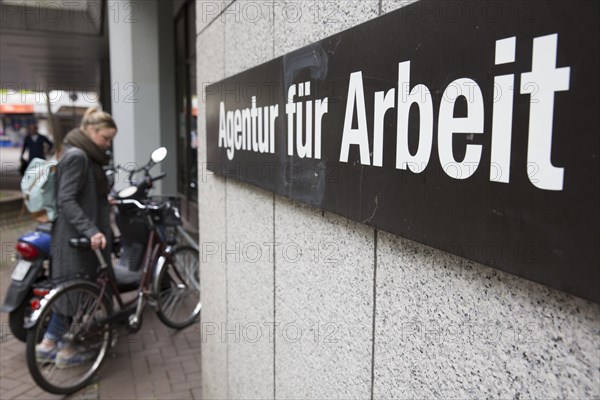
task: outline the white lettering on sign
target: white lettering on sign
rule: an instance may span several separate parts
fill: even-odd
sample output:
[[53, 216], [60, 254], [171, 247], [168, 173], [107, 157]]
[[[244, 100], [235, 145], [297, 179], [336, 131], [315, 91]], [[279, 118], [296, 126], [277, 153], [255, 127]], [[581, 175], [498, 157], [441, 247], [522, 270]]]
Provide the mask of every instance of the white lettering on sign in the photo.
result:
[[[387, 112], [395, 107], [397, 112], [395, 162], [395, 169], [421, 173], [428, 167], [434, 144], [434, 109], [432, 95], [428, 87], [421, 83], [411, 86], [411, 60], [398, 63], [398, 87], [374, 93], [373, 125], [368, 123], [362, 70], [350, 74], [344, 118], [339, 161], [347, 164], [351, 149], [356, 145], [361, 165], [384, 167], [384, 120]], [[529, 94], [529, 113], [527, 158], [528, 172], [529, 181], [539, 189], [561, 191], [564, 185], [564, 168], [554, 166], [552, 162], [552, 145], [555, 92], [569, 91], [570, 67], [556, 68], [558, 33], [533, 39], [531, 71], [520, 74], [520, 94]], [[455, 135], [468, 135], [469, 141], [484, 133], [484, 101], [481, 89], [475, 80], [462, 76], [450, 83], [444, 90], [437, 113], [437, 153], [443, 172], [452, 179], [463, 180], [473, 176], [480, 166], [483, 150], [483, 144], [467, 143], [461, 160], [454, 155], [453, 143]], [[226, 111], [224, 102], [220, 102], [218, 147], [226, 149], [228, 159], [232, 161], [237, 151], [275, 154], [275, 139], [282, 136], [275, 133], [275, 122], [279, 115], [279, 104], [257, 107], [256, 97], [252, 97], [251, 107]], [[322, 122], [329, 109], [329, 99], [311, 99], [311, 81], [289, 85], [284, 106], [287, 122], [287, 156], [311, 159], [322, 159]], [[510, 183], [510, 176], [515, 74], [494, 77], [494, 99], [491, 114], [490, 182]], [[516, 36], [496, 40], [494, 65], [515, 63], [516, 58]], [[411, 153], [409, 147], [409, 115], [412, 107], [418, 114], [419, 128], [416, 152]], [[466, 109], [461, 116], [455, 116], [456, 103], [466, 101]], [[373, 130], [372, 150], [369, 141], [369, 125]]]
[[[342, 141], [341, 151], [339, 161], [342, 162], [347, 162], [350, 145], [358, 145], [360, 150], [360, 159], [362, 165], [370, 165], [369, 145], [368, 138], [367, 120], [362, 77], [362, 72], [351, 73], [346, 107], [345, 120]], [[357, 116], [357, 128], [352, 128], [353, 117], [356, 109]]]
[[[536, 170], [528, 169], [528, 175], [532, 184], [541, 189], [559, 191], [563, 189], [564, 168], [555, 167], [551, 162], [554, 107], [554, 92], [569, 90], [570, 67], [556, 68], [558, 34], [553, 34], [533, 39], [532, 71], [521, 74], [521, 94], [530, 94], [530, 110], [527, 158], [528, 165], [536, 165]], [[438, 154], [442, 168], [449, 177], [456, 179], [467, 179], [475, 173], [480, 163], [482, 152], [482, 144], [467, 144], [464, 158], [459, 161], [454, 157], [452, 144], [454, 134], [469, 134], [472, 139], [475, 135], [484, 134], [484, 104], [481, 90], [476, 82], [468, 78], [459, 78], [448, 85], [443, 94], [438, 113]], [[428, 164], [433, 144], [433, 103], [428, 87], [420, 83], [410, 90], [410, 61], [398, 63], [397, 129], [396, 136], [396, 168], [417, 173], [423, 172]], [[373, 158], [371, 162], [362, 70], [351, 74], [348, 92], [344, 126], [339, 161], [347, 163], [351, 146], [358, 146], [361, 164], [381, 167], [383, 163], [383, 120], [387, 111], [393, 107], [393, 88], [386, 94], [376, 91], [374, 100], [375, 108], [373, 126]], [[506, 94], [494, 102], [492, 124], [490, 181], [510, 183], [510, 171], [514, 74], [495, 77], [495, 101], [499, 90]], [[516, 37], [496, 40], [495, 65], [515, 62]], [[412, 105], [417, 105], [419, 112], [419, 145], [415, 154], [411, 154], [408, 147], [408, 134], [409, 112]], [[467, 100], [467, 116], [454, 117], [455, 102], [461, 97]], [[357, 123], [354, 128], [353, 119], [356, 113]]]
[[547, 190], [555, 190], [560, 191], [563, 187], [564, 169], [554, 167], [551, 160], [554, 102], [554, 91], [569, 91], [570, 67], [556, 68], [557, 43], [558, 35], [554, 34], [536, 38], [533, 41], [532, 72], [521, 74], [521, 93], [530, 93], [530, 110], [528, 154], [528, 164], [536, 164], [539, 168], [539, 172], [534, 180], [530, 172], [529, 177], [532, 183], [539, 188]]
[[242, 150], [263, 153], [275, 153], [275, 121], [279, 114], [279, 106], [275, 105], [256, 108], [256, 97], [252, 97], [252, 107], [241, 110], [229, 111], [225, 112], [225, 103], [220, 101], [219, 122], [219, 136], [218, 143], [219, 147], [226, 148], [229, 160], [233, 160], [236, 150]]
[[[288, 156], [294, 156], [294, 142], [296, 145], [296, 154], [301, 158], [310, 158], [321, 159], [321, 151], [322, 118], [328, 111], [328, 98], [323, 99], [319, 99], [314, 102], [314, 143], [313, 140], [313, 101], [309, 100], [304, 103], [304, 108], [306, 111], [306, 118], [303, 120], [303, 106], [302, 102], [293, 102], [298, 88], [298, 97], [303, 97], [310, 96], [311, 91], [310, 82], [291, 85], [288, 89], [288, 95], [286, 107], [286, 111], [288, 123], [287, 136], [288, 134]], [[294, 118], [296, 122], [296, 129], [294, 129]]]
[[[495, 77], [494, 82], [494, 106], [492, 122], [491, 165], [495, 168], [490, 168], [490, 180], [496, 182], [509, 183], [509, 177], [511, 154], [514, 88], [514, 74], [509, 74]], [[495, 61], [496, 65], [515, 62], [516, 37], [512, 37], [496, 41], [496, 48]]]
[[[409, 169], [415, 173], [420, 173], [425, 169], [429, 162], [433, 141], [433, 104], [432, 97], [428, 88], [424, 85], [418, 84], [410, 91], [410, 61], [399, 64], [398, 83], [399, 87], [398, 100], [397, 127], [397, 148], [396, 169]], [[420, 122], [419, 131], [419, 143], [417, 151], [415, 155], [410, 154], [408, 146], [409, 111], [413, 104], [417, 105], [419, 112], [419, 118]]]

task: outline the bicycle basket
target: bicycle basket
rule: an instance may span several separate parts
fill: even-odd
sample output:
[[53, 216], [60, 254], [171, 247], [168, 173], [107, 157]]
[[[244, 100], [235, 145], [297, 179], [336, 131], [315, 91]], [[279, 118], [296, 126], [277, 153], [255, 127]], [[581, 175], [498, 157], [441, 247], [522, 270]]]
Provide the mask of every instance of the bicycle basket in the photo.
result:
[[156, 224], [168, 227], [175, 227], [183, 224], [182, 223], [180, 209], [181, 199], [178, 197], [170, 197], [158, 199], [153, 196], [153, 201], [158, 201], [162, 206], [159, 212], [153, 214], [153, 219]]

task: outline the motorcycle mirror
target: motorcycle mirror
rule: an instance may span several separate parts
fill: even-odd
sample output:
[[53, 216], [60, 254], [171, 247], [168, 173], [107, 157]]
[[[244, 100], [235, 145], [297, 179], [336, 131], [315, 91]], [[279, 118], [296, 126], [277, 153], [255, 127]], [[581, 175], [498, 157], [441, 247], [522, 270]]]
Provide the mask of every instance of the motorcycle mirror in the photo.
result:
[[153, 163], [158, 163], [162, 161], [163, 161], [167, 154], [167, 149], [164, 147], [160, 147], [153, 152], [151, 156], [151, 159]]
[[134, 195], [137, 191], [137, 187], [135, 186], [130, 186], [118, 192], [118, 197], [121, 198], [126, 198]]

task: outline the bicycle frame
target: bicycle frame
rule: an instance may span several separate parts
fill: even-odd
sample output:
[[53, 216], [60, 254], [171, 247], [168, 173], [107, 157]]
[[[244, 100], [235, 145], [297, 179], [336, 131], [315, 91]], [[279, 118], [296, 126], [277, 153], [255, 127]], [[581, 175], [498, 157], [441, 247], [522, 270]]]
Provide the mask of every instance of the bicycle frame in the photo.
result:
[[[148, 301], [148, 296], [152, 296], [154, 287], [158, 287], [158, 278], [167, 258], [171, 256], [174, 247], [169, 245], [161, 238], [156, 225], [148, 212], [147, 217], [151, 228], [144, 255], [142, 276], [137, 291], [136, 297], [128, 301], [123, 300], [123, 295], [119, 289], [113, 270], [109, 267], [100, 250], [96, 248], [95, 252], [99, 262], [99, 273], [96, 282], [100, 290], [98, 298], [110, 297], [106, 288], [110, 286], [111, 294], [116, 298], [119, 309], [97, 323], [102, 324], [128, 317], [129, 326], [134, 329], [139, 328], [142, 313]], [[42, 310], [52, 297], [75, 281], [81, 282], [81, 280], [73, 279], [50, 291], [41, 302], [41, 307], [32, 314], [30, 321], [27, 325], [28, 329], [35, 325]], [[136, 305], [135, 313], [131, 314], [131, 309], [134, 304]], [[99, 302], [94, 306], [93, 313], [98, 309]]]
[[141, 320], [141, 314], [148, 301], [148, 296], [152, 296], [154, 287], [159, 284], [151, 278], [157, 278], [165, 263], [166, 258], [171, 254], [173, 248], [165, 243], [160, 237], [156, 225], [148, 212], [147, 217], [151, 228], [146, 247], [143, 260], [143, 271], [139, 286], [137, 290], [137, 296], [131, 300], [125, 301], [119, 288], [113, 271], [106, 263], [100, 251], [96, 249], [96, 254], [101, 264], [101, 272], [97, 280], [100, 290], [100, 298], [105, 294], [108, 283], [119, 306], [119, 310], [106, 319], [111, 321], [124, 316], [129, 315], [130, 307], [136, 303], [136, 309], [134, 314], [129, 317], [129, 326], [135, 329], [138, 328]]
[[[98, 262], [94, 279], [89, 272], [74, 274], [46, 282], [53, 289], [40, 300], [40, 307], [35, 310], [27, 326], [27, 365], [33, 379], [42, 389], [55, 394], [70, 394], [88, 385], [102, 366], [111, 348], [114, 348], [121, 327], [125, 327], [129, 333], [135, 333], [142, 327], [142, 313], [147, 305], [151, 305], [160, 321], [170, 328], [178, 330], [188, 327], [195, 322], [201, 311], [200, 293], [199, 252], [197, 246], [178, 246], [173, 231], [174, 227], [180, 228], [179, 199], [152, 201], [147, 195], [153, 181], [165, 176], [150, 177], [148, 172], [151, 166], [165, 157], [166, 148], [153, 153], [151, 161], [145, 169], [145, 178], [143, 184], [120, 191], [115, 204], [126, 206], [121, 211], [145, 227], [143, 231], [147, 238], [134, 236], [137, 229], [136, 225], [131, 226], [132, 237], [125, 233], [125, 238], [141, 244], [147, 242], [141, 261], [136, 249], [123, 254], [131, 257], [135, 253], [136, 272], [122, 273], [125, 279], [121, 280], [121, 271], [112, 269], [100, 249], [94, 249]], [[81, 237], [67, 240], [73, 248], [90, 251], [90, 238]], [[54, 352], [49, 356], [42, 350], [44, 339], [53, 344]], [[69, 353], [70, 348], [78, 355], [74, 360]], [[142, 211], [138, 213], [127, 205], [135, 206]], [[144, 224], [144, 216], [148, 225]]]

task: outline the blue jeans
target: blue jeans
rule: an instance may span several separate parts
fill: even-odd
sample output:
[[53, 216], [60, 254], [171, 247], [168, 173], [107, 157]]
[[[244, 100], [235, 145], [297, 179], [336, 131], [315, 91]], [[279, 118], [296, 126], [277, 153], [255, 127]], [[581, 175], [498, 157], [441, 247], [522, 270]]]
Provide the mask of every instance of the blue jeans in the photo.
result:
[[55, 342], [59, 342], [67, 331], [69, 327], [70, 323], [70, 318], [66, 316], [53, 312], [46, 332], [44, 335], [44, 339], [51, 340]]

